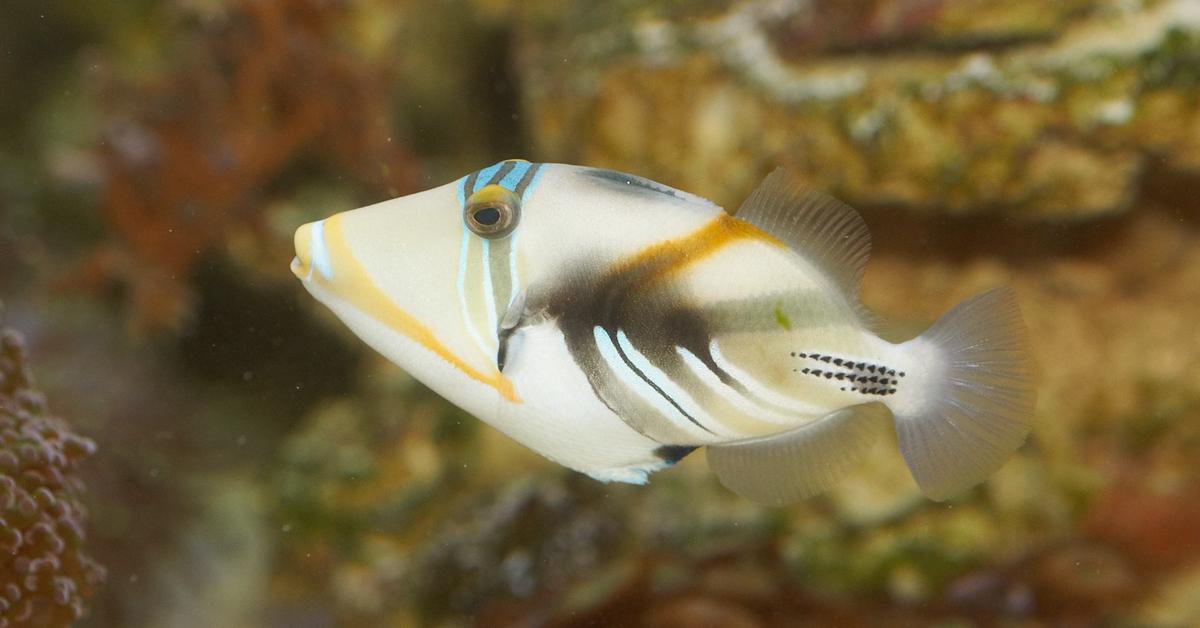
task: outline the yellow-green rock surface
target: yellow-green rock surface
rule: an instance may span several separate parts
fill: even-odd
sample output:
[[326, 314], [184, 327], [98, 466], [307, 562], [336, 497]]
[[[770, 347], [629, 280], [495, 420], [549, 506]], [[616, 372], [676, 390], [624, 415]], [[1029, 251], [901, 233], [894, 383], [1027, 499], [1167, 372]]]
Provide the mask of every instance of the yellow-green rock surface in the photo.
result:
[[751, 1], [702, 3], [685, 11], [678, 3], [613, 3], [562, 10], [553, 2], [519, 3], [519, 66], [529, 121], [538, 150], [567, 159], [644, 173], [732, 205], [773, 165], [789, 166], [814, 184], [858, 205], [889, 205], [960, 214], [996, 212], [1032, 218], [1076, 218], [1122, 211], [1130, 205], [1148, 163], [1194, 173], [1200, 171], [1200, 74], [1200, 8], [1192, 1], [958, 2], [824, 2]]

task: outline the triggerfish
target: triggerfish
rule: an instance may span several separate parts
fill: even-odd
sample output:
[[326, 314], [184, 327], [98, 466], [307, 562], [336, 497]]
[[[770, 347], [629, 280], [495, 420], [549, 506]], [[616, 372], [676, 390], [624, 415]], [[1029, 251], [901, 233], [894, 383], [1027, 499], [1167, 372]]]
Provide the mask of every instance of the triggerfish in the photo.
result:
[[867, 227], [855, 210], [776, 171], [767, 176], [733, 215], [706, 199], [638, 176], [580, 166], [505, 160], [436, 188], [331, 216], [297, 229], [292, 269], [309, 291], [367, 343], [442, 396], [540, 454], [599, 480], [640, 483], [699, 447], [706, 447], [708, 464], [725, 486], [752, 500], [779, 505], [821, 492], [849, 472], [892, 425], [910, 473], [926, 496], [940, 501], [984, 480], [1023, 443], [1031, 427], [1035, 394], [1027, 340], [1013, 292], [1000, 287], [959, 304], [918, 337], [897, 344], [880, 338], [857, 294], [871, 243]]

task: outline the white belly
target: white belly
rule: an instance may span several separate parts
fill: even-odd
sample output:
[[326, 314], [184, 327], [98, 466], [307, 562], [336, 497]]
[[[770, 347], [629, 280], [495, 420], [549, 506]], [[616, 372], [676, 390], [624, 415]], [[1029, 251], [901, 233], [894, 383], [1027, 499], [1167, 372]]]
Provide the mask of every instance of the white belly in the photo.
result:
[[333, 301], [330, 306], [346, 324], [370, 345], [448, 400], [527, 447], [560, 464], [588, 474], [599, 480], [644, 483], [648, 473], [668, 465], [653, 452], [661, 444], [632, 429], [596, 397], [587, 379], [569, 354], [562, 335], [553, 321], [524, 328], [511, 337], [505, 374], [514, 383], [521, 404], [506, 402], [490, 387], [462, 376], [454, 367], [410, 339], [382, 326], [358, 310]]
[[596, 397], [587, 379], [570, 355], [562, 335], [554, 323], [548, 322], [522, 329], [510, 339], [509, 360], [504, 373], [514, 382], [522, 404], [501, 403], [495, 416], [481, 417], [517, 441], [562, 465], [587, 473], [598, 479], [642, 482], [646, 473], [666, 466], [654, 452], [661, 444], [633, 430]]

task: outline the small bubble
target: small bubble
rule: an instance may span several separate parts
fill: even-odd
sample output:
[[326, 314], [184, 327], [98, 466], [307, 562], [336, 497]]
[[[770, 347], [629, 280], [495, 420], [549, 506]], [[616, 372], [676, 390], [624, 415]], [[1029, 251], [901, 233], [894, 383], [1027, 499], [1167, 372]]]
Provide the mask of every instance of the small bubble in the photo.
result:
[[238, 446], [243, 446], [245, 445], [247, 441], [247, 437], [243, 434], [237, 437], [236, 442]]
[[281, 528], [284, 533], [286, 533], [290, 532], [292, 528], [292, 524], [288, 523], [286, 523]]

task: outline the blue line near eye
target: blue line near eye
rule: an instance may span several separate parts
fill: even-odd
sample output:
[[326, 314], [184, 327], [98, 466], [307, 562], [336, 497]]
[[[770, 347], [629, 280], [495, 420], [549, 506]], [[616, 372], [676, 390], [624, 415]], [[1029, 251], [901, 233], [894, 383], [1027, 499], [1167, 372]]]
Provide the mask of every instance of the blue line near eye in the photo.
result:
[[501, 161], [480, 171], [473, 187], [475, 188], [470, 191], [473, 195], [474, 192], [487, 185], [494, 174], [502, 167], [505, 162]]
[[524, 190], [522, 194], [522, 200], [528, 196], [537, 184], [546, 169], [545, 164], [538, 164], [538, 169], [534, 172], [533, 177]]
[[[530, 191], [537, 183], [545, 169], [543, 164], [535, 164], [518, 160], [500, 162], [459, 179], [457, 189], [457, 197], [460, 206], [465, 206], [467, 197], [487, 185], [500, 169], [511, 161], [513, 165], [497, 183], [508, 190], [516, 192], [520, 186], [522, 198], [526, 197]], [[528, 181], [524, 181], [527, 176], [530, 177]]]
[[517, 185], [531, 166], [529, 162], [519, 162], [509, 171], [499, 183], [503, 187], [514, 192]]

